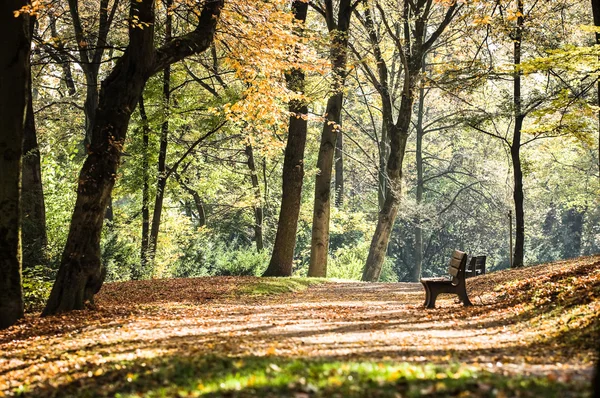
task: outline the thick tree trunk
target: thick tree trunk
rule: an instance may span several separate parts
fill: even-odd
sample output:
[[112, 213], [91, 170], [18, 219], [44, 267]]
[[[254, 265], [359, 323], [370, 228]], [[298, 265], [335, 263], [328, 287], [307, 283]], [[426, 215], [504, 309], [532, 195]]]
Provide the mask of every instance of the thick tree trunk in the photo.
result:
[[333, 94], [327, 102], [325, 122], [323, 126], [317, 164], [318, 172], [315, 184], [315, 198], [314, 203], [310, 261], [308, 273], [309, 277], [326, 277], [329, 242], [329, 231], [331, 196], [331, 181], [336, 141], [341, 125], [341, 114], [343, 102], [343, 90], [346, 77], [348, 34], [352, 12], [352, 8], [349, 0], [341, 0], [339, 5], [337, 23], [333, 21], [331, 0], [326, 2], [326, 6], [330, 11], [326, 14], [328, 18], [327, 22], [330, 32], [331, 47], [330, 52], [332, 63], [334, 81], [333, 86]]
[[339, 130], [337, 135], [335, 155], [335, 204], [338, 208], [343, 205], [344, 197], [344, 180], [343, 153], [343, 135], [341, 130]]
[[46, 222], [45, 205], [41, 174], [40, 155], [37, 138], [33, 107], [33, 99], [31, 93], [31, 76], [29, 86], [29, 96], [26, 114], [23, 142], [22, 187], [22, 235], [23, 257], [23, 269], [46, 263], [45, 252], [47, 244]]
[[0, 330], [9, 327], [24, 315], [21, 275], [21, 169], [24, 123], [29, 94], [30, 72], [30, 35], [29, 18], [25, 13], [16, 18], [13, 13], [28, 4], [25, 0], [5, 0], [0, 3]]
[[425, 91], [424, 87], [421, 85], [419, 92], [418, 116], [416, 130], [416, 158], [417, 180], [416, 194], [417, 212], [415, 219], [415, 241], [414, 254], [415, 264], [412, 270], [411, 280], [414, 282], [418, 282], [420, 280], [423, 260], [423, 232], [421, 224], [420, 206], [422, 202], [424, 189], [423, 172], [423, 157], [422, 148], [424, 131], [423, 130]]
[[[301, 197], [304, 173], [304, 155], [307, 133], [307, 122], [308, 106], [302, 101], [291, 101], [289, 105], [290, 115], [288, 131], [288, 139], [286, 144], [283, 167], [282, 197], [277, 230], [273, 251], [268, 267], [262, 276], [292, 276], [293, 257], [296, 241], [297, 227], [301, 204]], [[304, 93], [305, 85], [305, 76], [303, 70], [295, 69], [286, 75], [287, 87], [296, 92]], [[292, 7], [295, 19], [303, 25], [307, 17], [308, 3], [298, 0], [294, 0]]]
[[130, 118], [141, 95], [146, 81], [154, 74], [189, 55], [205, 51], [212, 43], [216, 26], [223, 4], [222, 0], [205, 3], [195, 30], [166, 44], [158, 50], [154, 50], [154, 0], [131, 0], [130, 5], [130, 16], [135, 15], [140, 24], [145, 24], [143, 29], [130, 24], [129, 31], [130, 42], [126, 50], [102, 85], [90, 150], [80, 173], [78, 193], [69, 233], [54, 286], [42, 315], [49, 315], [71, 310], [83, 308], [86, 300], [92, 301], [94, 294], [101, 288], [106, 272], [100, 261], [100, 236], [105, 210], [113, 187]]
[[525, 237], [523, 176], [520, 157], [521, 141], [521, 136], [524, 117], [522, 110], [521, 78], [522, 72], [517, 69], [521, 62], [522, 33], [524, 21], [524, 9], [522, 0], [518, 0], [517, 6], [519, 13], [514, 39], [514, 59], [515, 71], [513, 75], [513, 94], [514, 122], [513, 139], [511, 145], [511, 156], [513, 165], [514, 183], [514, 189], [513, 196], [514, 200], [516, 228], [515, 235], [515, 243], [512, 267], [517, 268], [524, 266], [524, 243]]
[[142, 95], [139, 101], [139, 110], [142, 123], [142, 178], [143, 182], [142, 191], [142, 218], [141, 261], [139, 270], [134, 270], [132, 277], [135, 279], [141, 279], [146, 268], [147, 270], [149, 241], [150, 225], [149, 202], [150, 204], [149, 179], [149, 153], [148, 153], [150, 129]]
[[264, 247], [263, 242], [263, 209], [261, 203], [261, 194], [252, 145], [246, 145], [245, 149], [245, 153], [247, 157], [247, 165], [249, 169], [254, 197], [254, 201], [253, 210], [255, 222], [253, 227], [255, 234], [256, 247], [258, 252], [262, 251]]

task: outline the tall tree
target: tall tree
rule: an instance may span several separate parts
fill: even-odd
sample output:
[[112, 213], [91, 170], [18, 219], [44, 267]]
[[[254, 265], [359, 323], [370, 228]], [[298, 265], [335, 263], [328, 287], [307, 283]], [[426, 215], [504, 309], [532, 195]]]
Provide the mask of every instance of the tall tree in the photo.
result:
[[[144, 261], [147, 265], [149, 260], [151, 267], [155, 256], [157, 247], [164, 199], [167, 180], [167, 168], [166, 164], [167, 156], [169, 133], [169, 110], [171, 91], [171, 68], [168, 64], [163, 73], [163, 105], [165, 108], [165, 119], [162, 124], [161, 131], [158, 164], [158, 172], [156, 194], [149, 239], [148, 250], [144, 256], [148, 256]], [[172, 4], [172, 0], [166, 0], [165, 5], [167, 11], [165, 25], [165, 42], [170, 42], [172, 35], [172, 15], [170, 11]]]
[[[31, 74], [30, 72], [28, 100], [23, 141], [22, 188], [22, 234], [23, 256], [23, 269], [45, 263], [45, 252], [47, 244], [46, 219], [45, 203], [42, 182], [40, 153], [39, 148], [34, 114], [32, 88]], [[31, 38], [33, 33], [33, 26], [35, 22], [35, 16], [30, 17]]]
[[30, 36], [29, 17], [25, 12], [15, 17], [15, 11], [27, 6], [27, 0], [7, 0], [0, 3], [0, 329], [8, 328], [24, 315], [21, 279], [21, 194], [20, 189], [24, 123], [29, 94], [30, 74]]
[[431, 29], [431, 34], [427, 38], [427, 27], [433, 11], [433, 0], [423, 0], [411, 1], [405, 0], [403, 4], [402, 15], [402, 29], [404, 36], [403, 40], [399, 37], [387, 19], [383, 8], [377, 4], [388, 35], [393, 39], [403, 64], [403, 73], [402, 96], [397, 118], [394, 123], [391, 114], [387, 121], [386, 126], [390, 139], [390, 152], [387, 164], [387, 175], [390, 185], [390, 191], [379, 214], [376, 229], [373, 236], [362, 277], [363, 281], [377, 281], [380, 275], [394, 223], [398, 213], [401, 194], [402, 166], [411, 125], [415, 97], [420, 80], [425, 55], [455, 17], [461, 7], [455, 1], [448, 7], [441, 22], [436, 27]]
[[[300, 210], [302, 189], [304, 173], [304, 153], [306, 144], [308, 107], [305, 100], [296, 99], [289, 102], [290, 119], [289, 117], [288, 137], [285, 150], [282, 179], [283, 179], [281, 204], [277, 230], [273, 251], [268, 267], [262, 276], [291, 276], [298, 221]], [[290, 90], [303, 94], [305, 87], [305, 75], [303, 70], [299, 68], [294, 68], [286, 74], [287, 85]], [[300, 0], [294, 0], [292, 7], [295, 20], [302, 26], [306, 20], [308, 9], [308, 2]], [[302, 32], [299, 27], [298, 34]]]
[[337, 19], [334, 15], [334, 6], [332, 0], [325, 0], [323, 7], [313, 4], [314, 8], [325, 18], [330, 37], [330, 56], [332, 68], [332, 80], [331, 95], [326, 103], [325, 120], [322, 131], [317, 163], [318, 173], [316, 177], [310, 260], [308, 275], [312, 277], [325, 277], [327, 273], [327, 265], [329, 245], [329, 238], [332, 170], [337, 138], [340, 133], [343, 98], [343, 90], [347, 73], [348, 37], [351, 17], [354, 9], [361, 0], [357, 0], [353, 5], [350, 0], [340, 0], [338, 6]]
[[250, 176], [254, 198], [253, 208], [254, 216], [254, 224], [253, 228], [255, 233], [254, 238], [256, 244], [256, 248], [258, 252], [262, 251], [264, 247], [263, 240], [263, 213], [262, 200], [259, 183], [253, 148], [251, 144], [247, 144], [244, 151], [248, 161], [246, 163], [250, 172]]
[[525, 19], [523, 0], [517, 0], [517, 21], [514, 32], [511, 36], [514, 48], [513, 57], [514, 66], [513, 79], [513, 106], [514, 116], [513, 137], [510, 146], [510, 150], [513, 168], [513, 177], [514, 181], [513, 194], [515, 213], [515, 242], [512, 265], [515, 268], [523, 266], [524, 256], [525, 225], [524, 212], [523, 172], [521, 162], [521, 148], [522, 144], [521, 139], [524, 119], [525, 115], [522, 104], [521, 83], [522, 70], [520, 70], [523, 35], [523, 30]]
[[136, 106], [146, 82], [151, 76], [189, 55], [205, 51], [211, 45], [224, 0], [206, 1], [201, 10], [197, 10], [198, 22], [194, 30], [182, 36], [174, 38], [158, 49], [154, 49], [155, 0], [131, 0], [130, 5], [129, 44], [109, 75], [102, 83], [89, 153], [80, 172], [76, 203], [65, 248], [56, 279], [43, 315], [83, 308], [86, 301], [92, 299], [102, 285], [106, 272], [100, 260], [100, 236], [104, 215], [114, 184], [131, 115]]

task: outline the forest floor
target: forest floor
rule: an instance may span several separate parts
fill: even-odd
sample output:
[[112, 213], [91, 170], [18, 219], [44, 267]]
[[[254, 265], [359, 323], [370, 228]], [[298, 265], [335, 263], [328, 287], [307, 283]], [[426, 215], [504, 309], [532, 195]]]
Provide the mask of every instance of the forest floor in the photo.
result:
[[451, 297], [440, 296], [436, 309], [423, 309], [424, 291], [419, 283], [373, 284], [354, 282], [311, 281], [297, 278], [269, 279], [242, 277], [221, 277], [143, 281], [106, 284], [96, 299], [97, 308], [43, 319], [32, 314], [8, 330], [0, 332], [0, 396], [167, 396], [220, 396], [361, 397], [445, 396], [542, 397], [589, 396], [600, 320], [600, 255], [515, 270], [497, 272], [467, 280], [473, 307], [464, 308]]

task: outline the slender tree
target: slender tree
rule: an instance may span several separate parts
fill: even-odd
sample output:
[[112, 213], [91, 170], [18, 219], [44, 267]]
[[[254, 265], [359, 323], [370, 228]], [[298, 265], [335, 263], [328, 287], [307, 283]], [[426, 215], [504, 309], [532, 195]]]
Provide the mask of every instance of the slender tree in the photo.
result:
[[[296, 99], [289, 102], [290, 113], [287, 142], [284, 155], [282, 196], [277, 231], [273, 251], [269, 265], [263, 276], [291, 276], [298, 221], [300, 210], [302, 189], [304, 173], [304, 155], [307, 132], [307, 120], [308, 108], [306, 102], [302, 100]], [[300, 68], [294, 68], [286, 74], [287, 87], [291, 90], [298, 93], [304, 93], [305, 83], [305, 74]], [[308, 9], [308, 1], [294, 0], [292, 7], [295, 20], [302, 26], [306, 20]], [[301, 29], [297, 32], [301, 34]]]
[[26, 0], [5, 0], [0, 3], [0, 329], [8, 328], [24, 315], [21, 279], [21, 194], [20, 189], [24, 123], [28, 101], [30, 78], [30, 36], [29, 17], [25, 12], [15, 17], [14, 12], [28, 5]]
[[131, 0], [130, 5], [129, 44], [111, 72], [102, 84], [89, 153], [80, 172], [76, 203], [65, 248], [56, 279], [43, 315], [83, 308], [86, 301], [92, 299], [102, 285], [106, 272], [100, 260], [100, 235], [103, 223], [104, 213], [113, 188], [131, 115], [136, 106], [146, 82], [151, 76], [163, 70], [169, 65], [193, 54], [205, 51], [211, 44], [224, 0], [207, 1], [198, 13], [198, 23], [195, 29], [189, 33], [171, 40], [158, 49], [154, 49], [155, 0]]
[[397, 118], [395, 123], [390, 115], [386, 124], [390, 139], [390, 152], [387, 164], [387, 175], [390, 185], [390, 191], [379, 214], [378, 221], [362, 276], [363, 281], [378, 281], [381, 272], [392, 230], [399, 208], [401, 193], [402, 167], [407, 142], [410, 131], [415, 96], [419, 85], [425, 55], [454, 18], [461, 7], [455, 2], [447, 8], [442, 21], [436, 27], [431, 29], [431, 34], [427, 36], [427, 28], [432, 12], [433, 0], [424, 0], [410, 1], [406, 0], [403, 4], [402, 29], [404, 36], [403, 40], [398, 36], [386, 17], [383, 8], [377, 5], [388, 35], [393, 38], [396, 47], [401, 57], [403, 65], [403, 76], [402, 95]]
[[256, 247], [258, 252], [262, 251], [264, 247], [263, 240], [263, 208], [261, 204], [262, 199], [255, 160], [254, 153], [252, 145], [247, 144], [244, 151], [247, 158], [246, 163], [250, 172], [250, 176], [254, 198], [253, 209], [255, 222], [253, 227], [255, 234], [254, 238], [255, 238]]
[[[592, 6], [593, 19], [595, 27], [600, 27], [600, 0], [591, 0]], [[599, 126], [598, 135], [599, 144], [598, 149], [598, 162], [599, 180], [600, 178], [600, 112], [599, 110], [598, 117]], [[600, 79], [597, 83], [597, 96], [598, 94], [597, 103], [600, 108]], [[597, 45], [600, 45], [600, 32], [596, 32], [595, 36]]]
[[330, 37], [330, 55], [333, 79], [330, 96], [327, 102], [325, 114], [325, 120], [322, 131], [317, 163], [318, 172], [315, 184], [315, 198], [314, 202], [310, 260], [308, 276], [315, 277], [325, 277], [327, 273], [327, 264], [329, 245], [329, 233], [331, 198], [331, 189], [332, 171], [337, 138], [340, 133], [343, 98], [343, 92], [347, 71], [348, 39], [351, 18], [354, 8], [359, 4], [360, 0], [352, 4], [351, 0], [340, 0], [338, 6], [337, 19], [334, 15], [334, 6], [332, 0], [325, 0], [323, 9], [315, 4], [314, 8], [325, 18]]
[[[158, 237], [160, 226], [167, 179], [167, 165], [166, 167], [169, 133], [169, 108], [171, 92], [171, 68], [168, 64], [163, 73], [163, 105], [165, 108], [165, 119], [162, 124], [160, 140], [156, 194], [154, 206], [148, 246], [146, 263], [150, 262], [152, 268], [155, 256], [158, 242]], [[172, 15], [169, 10], [172, 5], [172, 0], [166, 0], [165, 4], [167, 11], [165, 26], [165, 41], [168, 42], [172, 36]]]
[[[23, 269], [45, 263], [45, 252], [47, 244], [46, 219], [45, 203], [42, 183], [41, 164], [34, 113], [31, 77], [30, 72], [28, 100], [23, 141], [22, 186], [22, 233], [23, 255]], [[34, 17], [30, 17], [31, 34], [33, 33]]]

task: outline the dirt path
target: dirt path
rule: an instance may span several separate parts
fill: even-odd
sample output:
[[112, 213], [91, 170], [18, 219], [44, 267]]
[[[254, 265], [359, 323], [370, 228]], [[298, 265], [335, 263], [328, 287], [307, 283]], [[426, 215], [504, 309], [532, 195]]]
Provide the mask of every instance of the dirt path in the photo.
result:
[[471, 298], [476, 307], [463, 308], [451, 298], [440, 297], [435, 310], [423, 310], [424, 292], [420, 284], [327, 283], [310, 287], [305, 291], [267, 296], [249, 296], [238, 293], [239, 285], [257, 283], [258, 279], [221, 277], [107, 284], [97, 299], [99, 309], [43, 319], [30, 317], [22, 323], [0, 334], [0, 394], [11, 394], [20, 387], [37, 395], [47, 391], [59, 391], [61, 387], [94, 376], [101, 376], [107, 365], [115, 366], [124, 361], [150, 361], [158, 357], [219, 355], [229, 357], [266, 356], [316, 358], [343, 360], [384, 360], [417, 363], [463, 363], [502, 374], [541, 375], [560, 380], [587, 380], [591, 379], [592, 359], [589, 352], [553, 350], [552, 342], [544, 337], [545, 330], [516, 316], [518, 311], [496, 306], [491, 295], [478, 296], [471, 288]]

